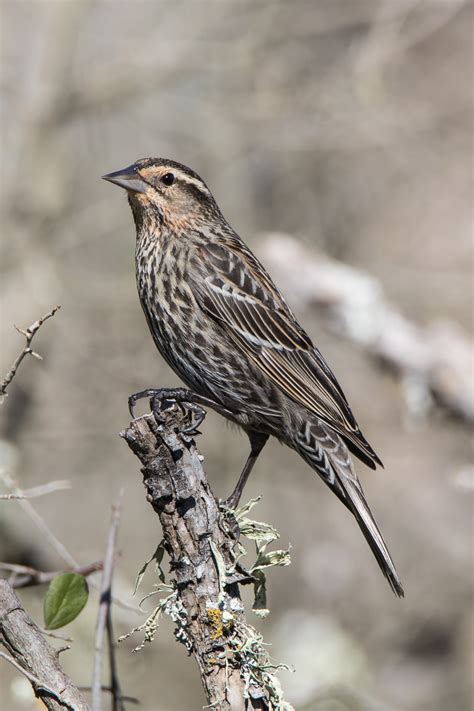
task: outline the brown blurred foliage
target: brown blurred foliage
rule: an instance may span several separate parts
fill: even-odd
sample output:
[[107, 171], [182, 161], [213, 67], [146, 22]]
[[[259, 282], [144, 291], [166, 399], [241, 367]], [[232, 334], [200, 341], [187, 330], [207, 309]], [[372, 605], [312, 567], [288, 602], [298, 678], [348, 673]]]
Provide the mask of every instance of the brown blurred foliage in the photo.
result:
[[[121, 484], [126, 490], [116, 585], [128, 599], [137, 569], [153, 552], [159, 533], [138, 481], [136, 464], [117, 434], [128, 422], [127, 395], [144, 387], [178, 383], [155, 351], [135, 294], [133, 256], [134, 229], [125, 199], [99, 177], [150, 154], [166, 156], [193, 166], [209, 184], [228, 219], [258, 254], [260, 230], [285, 231], [378, 278], [392, 301], [416, 323], [445, 318], [469, 329], [472, 317], [472, 133], [472, 3], [468, 0], [162, 0], [2, 0], [2, 114], [1, 373], [5, 373], [22, 344], [11, 325], [27, 325], [58, 302], [63, 308], [34, 341], [45, 362], [24, 362], [1, 409], [0, 466], [28, 487], [53, 479], [70, 478], [74, 489], [40, 499], [34, 504], [81, 564], [102, 557], [111, 503]], [[274, 443], [262, 454], [246, 495], [264, 494], [257, 516], [274, 524], [292, 545], [293, 566], [269, 574], [270, 618], [259, 624], [277, 659], [295, 665], [295, 675], [281, 675], [287, 698], [299, 709], [400, 709], [404, 711], [469, 711], [471, 700], [469, 648], [473, 623], [471, 602], [472, 544], [469, 533], [474, 478], [467, 425], [436, 409], [417, 419], [407, 411], [402, 383], [374, 365], [360, 349], [329, 332], [321, 316], [308, 306], [297, 313], [336, 372], [367, 435], [385, 462], [385, 471], [358, 470], [399, 569], [408, 596], [401, 602], [392, 597], [352, 519], [297, 456]], [[203, 701], [196, 671], [164, 623], [156, 642], [139, 655], [130, 655], [132, 645], [119, 647], [119, 665], [124, 692], [141, 698], [143, 711], [201, 708]], [[216, 495], [227, 495], [247, 453], [245, 440], [210, 413], [199, 442]], [[3, 502], [0, 508], [0, 558], [55, 569], [59, 561], [15, 502]], [[76, 645], [61, 659], [78, 684], [90, 684], [94, 606], [91, 602], [71, 630]], [[5, 709], [33, 708], [13, 672], [1, 665], [0, 674]], [[42, 595], [36, 590], [21, 595], [29, 611], [40, 620]], [[119, 635], [142, 619], [124, 611], [117, 623]]]

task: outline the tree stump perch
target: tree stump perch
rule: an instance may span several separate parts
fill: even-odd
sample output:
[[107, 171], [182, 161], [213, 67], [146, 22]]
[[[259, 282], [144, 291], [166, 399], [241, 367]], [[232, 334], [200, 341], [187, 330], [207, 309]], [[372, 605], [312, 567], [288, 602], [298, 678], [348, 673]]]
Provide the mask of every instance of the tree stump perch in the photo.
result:
[[[170, 557], [170, 569], [175, 577], [176, 603], [181, 613], [176, 636], [195, 657], [209, 706], [226, 711], [270, 710], [276, 707], [264, 684], [260, 685], [251, 668], [257, 662], [248, 639], [249, 629], [239, 592], [239, 582], [249, 582], [249, 577], [235, 565], [234, 549], [236, 541], [210, 488], [193, 439], [182, 431], [189, 425], [192, 414], [185, 405], [173, 404], [158, 415], [151, 414], [135, 419], [121, 435], [142, 464], [143, 480], [149, 501], [160, 519], [163, 530], [164, 546]], [[279, 708], [291, 708], [287, 704]]]

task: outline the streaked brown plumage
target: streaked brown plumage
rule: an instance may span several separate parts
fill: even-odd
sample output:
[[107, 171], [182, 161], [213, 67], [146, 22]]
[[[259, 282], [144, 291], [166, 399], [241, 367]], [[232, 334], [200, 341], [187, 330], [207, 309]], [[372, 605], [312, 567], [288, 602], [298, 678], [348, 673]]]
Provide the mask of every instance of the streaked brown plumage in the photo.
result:
[[251, 453], [230, 502], [235, 506], [254, 463], [269, 436], [273, 435], [299, 453], [354, 515], [394, 593], [402, 597], [403, 590], [389, 553], [371, 513], [361, 486], [352, 465], [348, 449], [371, 468], [382, 463], [361, 432], [342, 390], [324, 358], [301, 327], [265, 269], [225, 220], [207, 186], [195, 172], [174, 161], [159, 158], [141, 160], [124, 170], [103, 177], [126, 189], [137, 229], [136, 256], [136, 276], [139, 295], [151, 333], [162, 356], [195, 394], [194, 401], [210, 406], [242, 427], [250, 437]]

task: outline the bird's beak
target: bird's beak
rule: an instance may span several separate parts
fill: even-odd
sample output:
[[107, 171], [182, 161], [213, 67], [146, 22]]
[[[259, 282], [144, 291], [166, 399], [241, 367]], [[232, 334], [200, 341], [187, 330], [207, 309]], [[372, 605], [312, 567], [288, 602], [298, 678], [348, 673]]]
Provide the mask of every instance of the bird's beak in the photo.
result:
[[135, 166], [132, 165], [124, 169], [101, 176], [103, 179], [115, 184], [129, 191], [141, 193], [146, 193], [149, 186], [139, 175]]

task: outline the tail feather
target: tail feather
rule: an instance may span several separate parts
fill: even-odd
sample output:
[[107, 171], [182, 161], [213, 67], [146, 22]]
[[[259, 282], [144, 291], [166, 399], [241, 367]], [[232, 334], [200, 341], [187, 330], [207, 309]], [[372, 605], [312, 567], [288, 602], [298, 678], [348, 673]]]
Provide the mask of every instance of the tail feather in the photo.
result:
[[347, 479], [343, 482], [338, 478], [339, 482], [346, 495], [344, 503], [350, 509], [357, 521], [361, 530], [373, 553], [383, 574], [386, 578], [393, 592], [399, 597], [404, 597], [404, 591], [400, 580], [396, 571], [395, 566], [381, 533], [371, 512], [364, 495], [360, 486]]
[[400, 597], [404, 597], [404, 591], [386, 544], [371, 512], [359, 481], [353, 468], [347, 448], [341, 437], [324, 423], [317, 421], [310, 422], [306, 421], [298, 432], [296, 439], [292, 444], [298, 452], [312, 467], [351, 512], [354, 516], [377, 561], [382, 572], [394, 593]]

